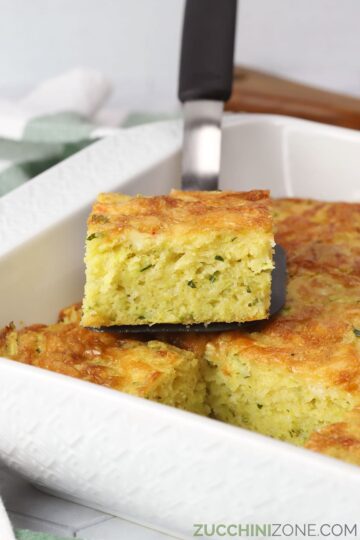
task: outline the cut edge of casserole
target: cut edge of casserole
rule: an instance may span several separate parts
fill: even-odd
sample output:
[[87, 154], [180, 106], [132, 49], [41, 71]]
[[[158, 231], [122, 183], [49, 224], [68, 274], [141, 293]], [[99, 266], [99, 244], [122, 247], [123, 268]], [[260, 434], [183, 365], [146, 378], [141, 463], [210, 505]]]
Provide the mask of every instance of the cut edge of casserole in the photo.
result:
[[258, 191], [244, 193], [230, 192], [190, 192], [172, 191], [170, 195], [149, 197], [141, 196], [131, 197], [120, 194], [100, 194], [89, 217], [86, 247], [86, 279], [82, 325], [92, 327], [120, 325], [185, 324], [220, 322], [239, 322], [263, 319], [269, 315], [274, 239], [268, 192]]

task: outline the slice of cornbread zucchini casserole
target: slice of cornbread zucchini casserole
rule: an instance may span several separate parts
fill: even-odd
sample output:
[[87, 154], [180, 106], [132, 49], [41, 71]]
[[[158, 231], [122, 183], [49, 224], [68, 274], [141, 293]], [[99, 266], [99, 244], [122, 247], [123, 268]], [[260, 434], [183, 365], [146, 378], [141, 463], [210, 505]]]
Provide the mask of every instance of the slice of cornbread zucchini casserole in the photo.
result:
[[158, 323], [183, 324], [220, 322], [241, 322], [267, 318], [269, 314], [271, 285], [272, 255], [274, 241], [268, 191], [236, 192], [190, 192], [172, 191], [169, 196], [134, 197], [118, 194], [100, 194], [88, 219], [88, 233], [86, 245], [86, 281], [82, 325], [92, 327], [119, 325], [149, 325]]
[[99, 334], [80, 327], [82, 312], [80, 303], [61, 311], [57, 325], [28, 327], [17, 332], [11, 325], [0, 333], [0, 355], [57, 371], [196, 412], [299, 445], [360, 465], [360, 204], [334, 203], [289, 199], [272, 201], [276, 240], [287, 250], [288, 280], [286, 305], [278, 315], [270, 320], [246, 324], [240, 331], [214, 334], [160, 334], [155, 342], [123, 339], [107, 333]]
[[18, 330], [11, 324], [0, 332], [0, 355], [18, 361], [57, 372], [128, 393], [201, 414], [208, 414], [209, 409], [205, 402], [205, 385], [201, 372], [201, 362], [192, 353], [155, 340], [147, 342], [121, 338], [109, 333], [98, 333], [80, 327], [76, 319], [80, 311], [77, 305], [60, 313], [60, 324], [47, 325], [34, 325]]

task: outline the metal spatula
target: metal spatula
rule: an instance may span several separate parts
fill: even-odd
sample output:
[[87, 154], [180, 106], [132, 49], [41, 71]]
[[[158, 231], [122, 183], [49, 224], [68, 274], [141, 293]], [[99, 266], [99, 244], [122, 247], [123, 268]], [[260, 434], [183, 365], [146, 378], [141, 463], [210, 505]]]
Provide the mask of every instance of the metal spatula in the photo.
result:
[[184, 18], [179, 83], [179, 99], [183, 103], [184, 115], [184, 128], [182, 174], [182, 189], [187, 190], [217, 190], [220, 170], [221, 136], [221, 126], [224, 104], [229, 98], [231, 94], [233, 75], [233, 61], [237, 0], [187, 0]]
[[[179, 97], [184, 105], [184, 131], [182, 173], [182, 190], [217, 190], [220, 170], [221, 144], [221, 125], [224, 103], [230, 96], [232, 87], [234, 42], [236, 17], [237, 0], [187, 0], [184, 19], [179, 82]], [[232, 330], [240, 327], [242, 323], [212, 323], [187, 325], [175, 324], [164, 324], [104, 327], [100, 329], [107, 332], [138, 333], [181, 332], [185, 331], [208, 332]], [[284, 250], [277, 244], [274, 255], [275, 269], [273, 270], [270, 314], [273, 315], [281, 309], [285, 301], [286, 263]]]
[[[182, 190], [217, 190], [219, 186], [221, 147], [221, 126], [224, 104], [230, 98], [233, 78], [233, 60], [236, 20], [237, 0], [187, 0], [186, 4], [183, 30], [179, 85], [179, 99], [184, 103], [184, 130], [182, 168]], [[274, 314], [282, 308], [285, 302], [286, 288], [286, 263], [285, 252], [281, 246], [276, 244], [274, 258], [275, 268], [272, 274], [272, 288], [270, 314]], [[206, 326], [206, 330], [215, 331], [232, 329], [238, 327], [240, 323], [214, 323]], [[205, 325], [192, 325], [191, 329], [203, 331]]]

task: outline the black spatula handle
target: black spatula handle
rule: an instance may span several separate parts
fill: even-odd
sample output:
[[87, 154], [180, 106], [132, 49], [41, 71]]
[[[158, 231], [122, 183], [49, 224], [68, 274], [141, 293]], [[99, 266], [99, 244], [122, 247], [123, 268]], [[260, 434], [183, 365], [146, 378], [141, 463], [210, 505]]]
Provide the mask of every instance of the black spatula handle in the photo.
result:
[[237, 0], [187, 0], [185, 8], [180, 65], [179, 90], [179, 98], [181, 102], [203, 99], [221, 101], [226, 101], [230, 97], [232, 85], [234, 44], [236, 18]]

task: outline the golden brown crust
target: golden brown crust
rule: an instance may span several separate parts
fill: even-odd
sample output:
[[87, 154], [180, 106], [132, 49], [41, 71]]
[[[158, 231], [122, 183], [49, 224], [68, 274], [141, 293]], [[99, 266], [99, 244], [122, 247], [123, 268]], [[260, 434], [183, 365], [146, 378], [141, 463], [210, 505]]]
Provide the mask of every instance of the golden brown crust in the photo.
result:
[[347, 415], [344, 421], [330, 425], [312, 434], [306, 445], [306, 448], [319, 452], [341, 459], [354, 464], [360, 465], [360, 409], [357, 408]]
[[155, 337], [161, 341], [166, 342], [171, 344], [182, 349], [190, 351], [194, 354], [199, 358], [202, 358], [204, 355], [206, 347], [212, 338], [214, 338], [219, 334], [213, 333], [194, 333], [186, 332], [176, 333], [172, 333], [160, 334]]
[[166, 196], [145, 197], [143, 196], [131, 197], [120, 194], [100, 194], [95, 203], [88, 221], [88, 236], [101, 233], [105, 237], [115, 237], [120, 231], [131, 230], [154, 235], [169, 231], [173, 234], [185, 234], [193, 232], [208, 230], [227, 229], [231, 231], [247, 231], [255, 228], [260, 231], [272, 232], [272, 221], [269, 209], [269, 195], [267, 191], [237, 192], [194, 192], [190, 194], [175, 190]]
[[346, 321], [324, 320], [319, 317], [311, 320], [277, 320], [271, 323], [260, 332], [248, 333], [242, 332], [226, 333], [221, 335], [213, 340], [212, 346], [220, 351], [222, 358], [235, 352], [240, 356], [244, 357], [250, 362], [267, 364], [270, 369], [274, 366], [280, 366], [289, 372], [301, 375], [310, 382], [318, 382], [328, 386], [336, 386], [355, 395], [360, 392], [360, 378], [359, 349], [354, 337], [351, 322]]
[[11, 325], [0, 331], [0, 355], [28, 364], [57, 372], [115, 389], [133, 393], [145, 397], [152, 388], [158, 377], [181, 363], [183, 359], [175, 348], [159, 344], [159, 347], [153, 346], [158, 342], [143, 343], [138, 340], [124, 339], [109, 333], [99, 333], [82, 328], [76, 323], [70, 324], [57, 324], [49, 326], [39, 324], [30, 326], [18, 331]]
[[353, 277], [360, 281], [360, 203], [327, 203], [315, 201], [294, 199], [273, 200], [274, 216], [276, 227], [276, 240], [287, 249], [289, 269], [292, 275], [300, 269], [304, 269], [320, 273], [328, 273], [343, 274], [348, 281]]
[[78, 302], [60, 310], [58, 317], [58, 322], [61, 323], [80, 323], [82, 316], [82, 303]]

